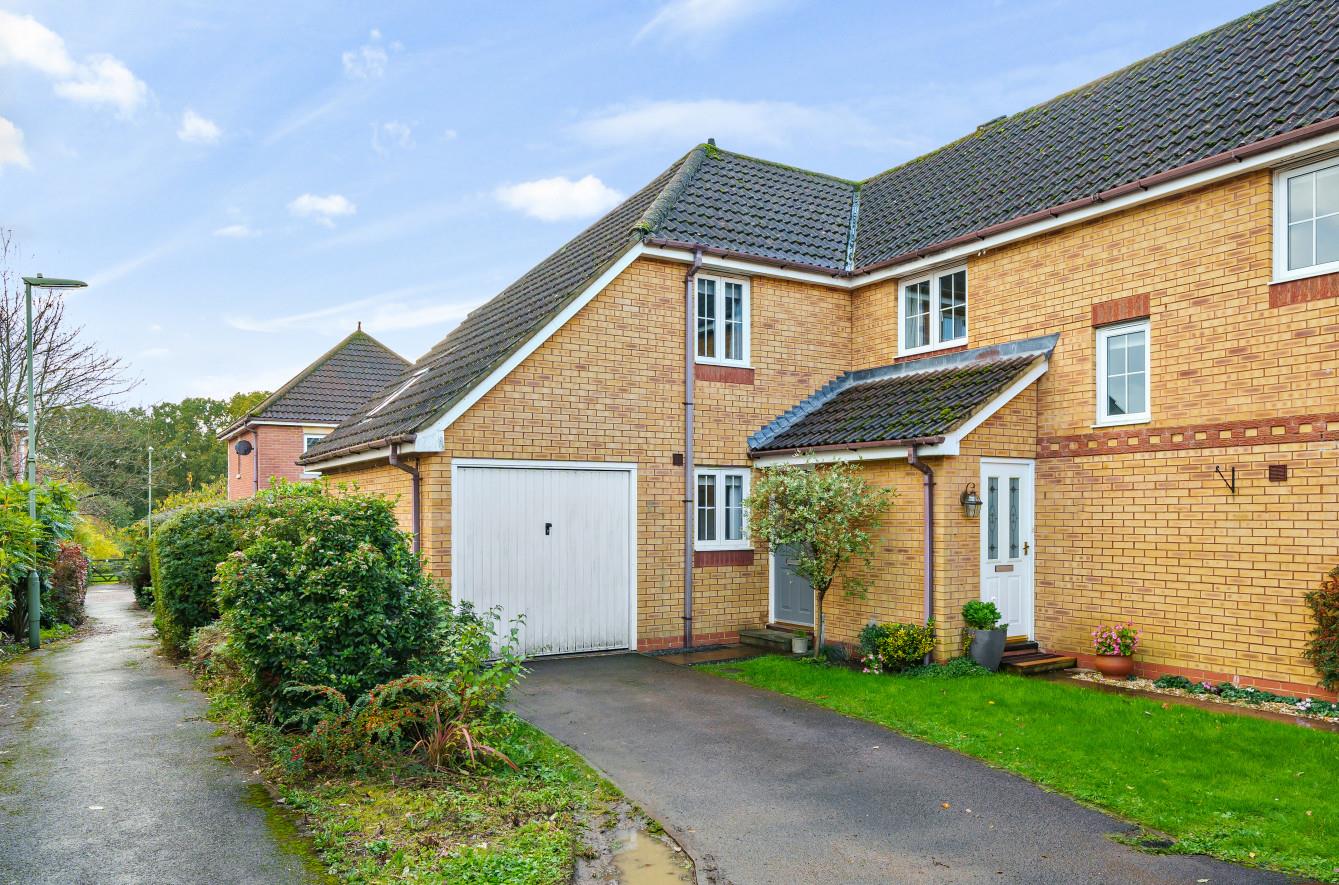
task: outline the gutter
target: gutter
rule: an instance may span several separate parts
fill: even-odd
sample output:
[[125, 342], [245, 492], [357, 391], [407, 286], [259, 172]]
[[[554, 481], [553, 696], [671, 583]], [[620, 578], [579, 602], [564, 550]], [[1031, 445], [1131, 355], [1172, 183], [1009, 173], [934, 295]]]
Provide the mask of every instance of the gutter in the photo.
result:
[[694, 439], [695, 427], [695, 372], [696, 308], [695, 277], [702, 264], [703, 251], [699, 248], [694, 251], [693, 261], [685, 275], [684, 303], [685, 309], [684, 437], [684, 567], [683, 614], [684, 630], [683, 649], [690, 649], [693, 644], [693, 580], [695, 537], [694, 503], [695, 495]]
[[411, 466], [402, 462], [399, 457], [399, 444], [394, 444], [390, 446], [389, 461], [390, 466], [408, 473], [411, 479], [413, 550], [416, 556], [421, 553], [421, 474], [416, 462]]
[[907, 447], [912, 451], [918, 446], [938, 445], [944, 442], [946, 437], [942, 435], [907, 439], [870, 441], [828, 444], [790, 449], [758, 450], [751, 450], [749, 454], [751, 459], [769, 456], [784, 455], [797, 456], [812, 452], [837, 451], [853, 451], [869, 448], [884, 448]]
[[[917, 448], [914, 444], [908, 451], [908, 464], [923, 474], [924, 510], [924, 542], [924, 564], [923, 587], [924, 622], [928, 624], [933, 619], [934, 587], [934, 541], [934, 493], [935, 479], [933, 470], [917, 457]], [[929, 663], [933, 653], [926, 653], [925, 662]]]

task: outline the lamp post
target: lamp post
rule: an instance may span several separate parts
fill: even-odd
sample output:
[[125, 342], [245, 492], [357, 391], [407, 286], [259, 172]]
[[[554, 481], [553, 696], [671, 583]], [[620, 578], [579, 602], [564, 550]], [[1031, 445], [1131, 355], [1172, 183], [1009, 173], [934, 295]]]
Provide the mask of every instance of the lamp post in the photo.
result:
[[[82, 288], [88, 285], [81, 281], [69, 279], [46, 278], [39, 274], [34, 277], [23, 277], [25, 288], [26, 326], [27, 414], [27, 442], [26, 475], [29, 486], [28, 495], [29, 517], [35, 521], [37, 517], [36, 498], [37, 463], [36, 458], [35, 423], [36, 404], [35, 398], [33, 323], [32, 288], [65, 289]], [[35, 561], [28, 575], [28, 597], [29, 641], [30, 649], [40, 648], [40, 620], [41, 612], [39, 576]]]
[[153, 454], [154, 450], [152, 444], [148, 448], [148, 501], [147, 530], [148, 540], [151, 544], [153, 536]]

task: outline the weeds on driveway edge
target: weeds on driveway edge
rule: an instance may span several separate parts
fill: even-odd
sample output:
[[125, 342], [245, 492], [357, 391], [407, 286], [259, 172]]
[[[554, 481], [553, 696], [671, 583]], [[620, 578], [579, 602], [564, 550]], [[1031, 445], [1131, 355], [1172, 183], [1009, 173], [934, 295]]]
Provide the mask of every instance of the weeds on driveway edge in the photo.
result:
[[1164, 851], [1207, 855], [1329, 882], [1339, 881], [1339, 792], [1334, 789], [1334, 760], [1339, 752], [1339, 735], [1284, 723], [1212, 711], [1140, 697], [1094, 692], [1077, 685], [1004, 675], [959, 679], [911, 678], [860, 673], [847, 668], [809, 665], [771, 656], [701, 668], [717, 675], [800, 698], [975, 758], [1175, 839]]

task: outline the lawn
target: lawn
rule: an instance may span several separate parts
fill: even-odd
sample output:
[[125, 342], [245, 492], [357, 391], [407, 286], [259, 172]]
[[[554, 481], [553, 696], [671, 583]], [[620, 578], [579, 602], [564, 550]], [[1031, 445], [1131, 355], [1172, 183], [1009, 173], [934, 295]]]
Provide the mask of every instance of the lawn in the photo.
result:
[[1151, 699], [1108, 694], [1074, 685], [1001, 675], [954, 679], [889, 677], [770, 656], [702, 668], [708, 672], [802, 699], [974, 757], [1130, 821], [1175, 837], [1174, 851], [1205, 854], [1240, 863], [1262, 866], [1328, 881], [1339, 881], [1339, 791], [1336, 786], [1339, 734], [1238, 715], [1217, 713]]

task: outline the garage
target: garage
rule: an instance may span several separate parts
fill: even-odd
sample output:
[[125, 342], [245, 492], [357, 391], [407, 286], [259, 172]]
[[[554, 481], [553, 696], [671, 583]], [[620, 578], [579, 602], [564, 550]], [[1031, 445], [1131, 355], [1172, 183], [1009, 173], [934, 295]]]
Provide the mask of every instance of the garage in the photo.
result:
[[550, 655], [627, 648], [635, 646], [635, 555], [636, 465], [575, 462], [541, 462], [455, 459], [452, 465], [452, 595], [482, 610], [500, 606], [505, 620], [523, 615], [522, 648], [527, 655]]

